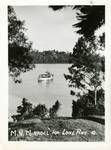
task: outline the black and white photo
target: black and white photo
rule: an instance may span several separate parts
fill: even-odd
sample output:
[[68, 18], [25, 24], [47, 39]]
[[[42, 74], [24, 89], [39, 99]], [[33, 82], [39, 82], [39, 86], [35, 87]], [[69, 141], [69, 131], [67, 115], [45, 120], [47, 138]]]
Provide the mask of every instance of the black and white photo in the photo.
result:
[[105, 142], [105, 65], [105, 5], [36, 5], [20, 6], [10, 5], [7, 7], [8, 17], [8, 64], [9, 88], [8, 92], [9, 96], [8, 103], [8, 141], [53, 141], [86, 142]]

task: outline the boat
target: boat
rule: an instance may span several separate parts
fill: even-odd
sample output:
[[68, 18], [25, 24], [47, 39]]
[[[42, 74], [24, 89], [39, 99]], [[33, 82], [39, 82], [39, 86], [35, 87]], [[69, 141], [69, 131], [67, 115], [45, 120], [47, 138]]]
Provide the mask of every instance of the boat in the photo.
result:
[[54, 76], [53, 74], [47, 71], [43, 74], [40, 74], [38, 77], [38, 82], [43, 81], [53, 80]]

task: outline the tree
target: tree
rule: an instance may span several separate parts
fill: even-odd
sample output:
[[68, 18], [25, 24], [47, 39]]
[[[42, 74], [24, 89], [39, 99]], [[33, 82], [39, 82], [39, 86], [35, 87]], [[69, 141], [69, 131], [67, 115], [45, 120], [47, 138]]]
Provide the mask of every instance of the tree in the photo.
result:
[[91, 36], [94, 36], [94, 32], [99, 28], [105, 23], [105, 6], [101, 5], [102, 6], [88, 6], [82, 5], [84, 6], [76, 6], [73, 8], [77, 10], [77, 18], [79, 22], [73, 25], [73, 27], [74, 27], [78, 28], [77, 33], [78, 33], [89, 39], [93, 37]]
[[32, 115], [33, 109], [32, 104], [29, 102], [28, 101], [25, 97], [24, 99], [23, 97], [22, 104], [17, 107], [17, 112], [18, 114], [17, 115], [13, 115], [12, 117], [15, 121], [15, 118], [18, 122], [18, 120], [22, 120], [26, 119], [31, 118], [33, 114]]
[[37, 51], [33, 51], [32, 50], [31, 55], [33, 57], [33, 61], [35, 64], [42, 63], [46, 63], [44, 64], [49, 63], [71, 63], [72, 59], [72, 53], [62, 51], [60, 52], [56, 50], [48, 50], [46, 51], [41, 52]]
[[65, 5], [61, 5], [55, 6], [57, 5], [52, 5], [48, 7], [52, 8], [55, 11], [57, 11], [62, 9], [66, 7], [70, 7], [74, 10], [76, 10], [76, 15], [77, 19], [79, 22], [75, 24], [73, 24], [73, 27], [79, 28], [78, 29], [76, 32], [88, 39], [91, 39], [93, 36], [95, 31], [105, 23], [105, 6], [103, 5], [98, 6], [88, 5], [90, 6], [84, 5], [79, 5], [75, 6], [69, 5], [71, 6]]
[[79, 97], [77, 101], [74, 101], [73, 99], [72, 106], [72, 117], [74, 118], [81, 117], [85, 117], [89, 115], [89, 116], [92, 115], [104, 115], [105, 110], [104, 107], [104, 91], [102, 88], [98, 90], [97, 93], [97, 99], [98, 99], [97, 103], [97, 107], [95, 107], [94, 100], [94, 95], [95, 95], [94, 91], [90, 91], [89, 89], [88, 93], [81, 96], [79, 94]]
[[38, 117], [43, 118], [47, 115], [48, 111], [45, 105], [40, 104], [36, 106], [33, 111], [33, 115], [37, 115]]
[[72, 117], [75, 118], [79, 115], [78, 114], [79, 109], [76, 101], [73, 100], [72, 103]]
[[[78, 39], [78, 41], [74, 47], [73, 52], [73, 64], [70, 68], [69, 66], [69, 75], [65, 75], [65, 78], [69, 81], [69, 85], [70, 87], [74, 87], [78, 89], [78, 92], [76, 92], [72, 90], [70, 94], [74, 95], [76, 94], [77, 96], [81, 94], [81, 91], [83, 91], [82, 95], [87, 93], [89, 89], [93, 91], [94, 91], [94, 100], [95, 106], [97, 103], [97, 93], [99, 89], [102, 85], [102, 81], [104, 80], [104, 73], [105, 69], [104, 64], [105, 61], [104, 56], [102, 56], [98, 53], [100, 49], [103, 50], [104, 50], [105, 43], [104, 38], [105, 38], [105, 34], [103, 32], [103, 34], [97, 41], [97, 37], [95, 37], [95, 31], [103, 25], [104, 25], [105, 21], [105, 6], [88, 6], [82, 5], [84, 6], [71, 6], [73, 10], [74, 8], [76, 11], [77, 18], [79, 22], [75, 24], [72, 26], [77, 28], [77, 31], [76, 32], [82, 36]], [[59, 10], [66, 6], [64, 6], [54, 8], [56, 7], [54, 6], [50, 6], [54, 11]], [[101, 76], [102, 74], [102, 78], [101, 80]], [[75, 107], [75, 102], [74, 105]]]
[[57, 117], [57, 113], [60, 107], [60, 104], [58, 100], [57, 100], [53, 106], [49, 109], [49, 114], [50, 118], [54, 118]]
[[16, 14], [13, 7], [12, 6], [8, 6], [8, 55], [9, 55], [8, 57], [9, 73], [14, 79], [19, 76], [21, 72], [25, 72], [33, 68], [35, 66], [32, 63], [32, 58], [30, 54], [30, 52], [32, 49], [32, 43], [28, 41], [27, 37], [25, 35], [24, 30], [25, 32], [24, 21], [18, 20], [16, 16]]
[[[85, 93], [87, 93], [89, 89], [93, 91], [95, 91], [95, 97], [94, 102], [95, 100], [95, 106], [97, 102], [97, 92], [98, 88], [100, 88], [102, 83], [104, 79], [104, 63], [100, 63], [103, 62], [104, 62], [104, 56], [100, 56], [100, 54], [96, 52], [98, 48], [97, 46], [99, 46], [94, 42], [90, 42], [85, 39], [86, 38], [81, 37], [76, 44], [73, 50], [73, 64], [70, 68], [69, 66], [69, 75], [65, 75], [65, 77], [68, 81], [69, 79], [69, 85], [70, 87], [74, 87], [78, 89], [78, 93], [77, 91], [76, 94], [81, 93], [82, 90]], [[72, 93], [73, 95], [73, 92]]]
[[51, 8], [55, 11], [63, 9], [65, 6], [66, 5], [50, 5], [49, 8]]

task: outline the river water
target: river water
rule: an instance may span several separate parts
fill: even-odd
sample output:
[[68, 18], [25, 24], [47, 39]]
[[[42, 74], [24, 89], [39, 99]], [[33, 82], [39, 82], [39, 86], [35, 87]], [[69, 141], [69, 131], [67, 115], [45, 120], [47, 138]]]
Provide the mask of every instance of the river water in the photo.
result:
[[[16, 113], [17, 106], [21, 104], [21, 101], [23, 97], [27, 98], [33, 105], [44, 104], [45, 104], [47, 108], [50, 108], [55, 102], [58, 99], [61, 104], [60, 109], [58, 113], [59, 116], [71, 116], [72, 110], [72, 100], [75, 98], [69, 94], [71, 89], [68, 86], [68, 82], [66, 81], [64, 77], [64, 73], [68, 74], [68, 67], [72, 65], [70, 64], [37, 64], [35, 68], [32, 70], [25, 73], [21, 74], [22, 82], [21, 84], [14, 83], [10, 77], [9, 80], [9, 119], [11, 115]], [[50, 82], [42, 82], [38, 83], [38, 76], [42, 73], [46, 72], [47, 71], [48, 71], [54, 74], [54, 80]]]

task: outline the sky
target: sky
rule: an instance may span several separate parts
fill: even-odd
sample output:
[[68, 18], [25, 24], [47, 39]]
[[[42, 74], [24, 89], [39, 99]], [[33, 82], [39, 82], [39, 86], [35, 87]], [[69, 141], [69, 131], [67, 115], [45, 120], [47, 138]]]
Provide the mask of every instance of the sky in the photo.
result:
[[33, 43], [33, 49], [40, 50], [38, 51], [48, 50], [52, 50], [54, 49], [60, 51], [72, 52], [73, 50], [73, 48], [78, 38], [78, 36], [75, 31], [75, 29], [71, 26], [77, 22], [76, 15], [75, 11], [70, 7], [64, 8], [62, 10], [58, 11], [54, 11], [50, 8], [47, 6], [15, 6], [14, 8], [18, 19], [23, 20], [25, 20], [25, 26], [27, 29], [26, 34], [28, 37], [29, 41], [32, 41]]

